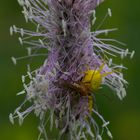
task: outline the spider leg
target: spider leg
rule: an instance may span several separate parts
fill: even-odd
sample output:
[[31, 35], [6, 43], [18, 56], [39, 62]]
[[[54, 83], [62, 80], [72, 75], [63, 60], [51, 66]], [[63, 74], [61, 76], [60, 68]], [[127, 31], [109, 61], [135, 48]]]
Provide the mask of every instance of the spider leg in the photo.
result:
[[108, 75], [112, 74], [114, 72], [110, 71], [112, 72], [108, 72], [101, 74], [102, 77], [106, 77]]
[[103, 63], [100, 67], [98, 71], [101, 72], [103, 69], [105, 65], [105, 63]]
[[93, 103], [93, 99], [91, 95], [88, 95], [88, 105], [89, 113], [91, 114], [92, 113]]

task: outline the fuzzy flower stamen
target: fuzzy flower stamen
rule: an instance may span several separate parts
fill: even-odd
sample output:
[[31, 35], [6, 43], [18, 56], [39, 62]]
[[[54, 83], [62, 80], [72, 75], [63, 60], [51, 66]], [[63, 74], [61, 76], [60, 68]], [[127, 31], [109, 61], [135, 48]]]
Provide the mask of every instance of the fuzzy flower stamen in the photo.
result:
[[[126, 68], [122, 65], [118, 65], [113, 62], [113, 57], [118, 57], [119, 55], [122, 59], [128, 55], [132, 58], [135, 52], [129, 52], [129, 50], [117, 47], [117, 45], [124, 45], [124, 44], [114, 39], [100, 38], [99, 35], [106, 34], [117, 29], [105, 29], [101, 30], [99, 25], [96, 31], [91, 31], [91, 26], [94, 26], [96, 19], [96, 15], [95, 8], [104, 0], [18, 0], [19, 4], [23, 7], [22, 13], [24, 14], [26, 22], [32, 22], [36, 27], [35, 31], [31, 31], [16, 27], [15, 25], [10, 28], [10, 34], [16, 33], [20, 33], [19, 41], [21, 45], [27, 44], [29, 46], [28, 51], [28, 55], [23, 57], [17, 58], [12, 57], [14, 64], [17, 64], [17, 60], [30, 57], [45, 56], [45, 60], [44, 64], [34, 71], [28, 70], [27, 75], [21, 77], [22, 79], [24, 90], [18, 93], [18, 95], [25, 94], [26, 97], [23, 103], [9, 117], [13, 125], [15, 118], [19, 118], [19, 123], [22, 124], [25, 117], [33, 111], [40, 120], [39, 129], [40, 133], [38, 140], [42, 138], [49, 140], [50, 135], [47, 130], [49, 124], [50, 130], [52, 133], [55, 128], [59, 131], [57, 136], [54, 138], [63, 139], [66, 134], [70, 140], [85, 140], [89, 139], [94, 140], [101, 140], [104, 130], [111, 139], [112, 135], [108, 127], [109, 122], [104, 119], [101, 114], [99, 114], [96, 104], [95, 99], [96, 94], [103, 84], [111, 88], [118, 97], [122, 100], [126, 95], [125, 89], [127, 82], [124, 78], [121, 70]], [[31, 106], [23, 111], [24, 105], [28, 102], [30, 102]], [[111, 17], [112, 15], [111, 10], [108, 8], [107, 16]], [[41, 49], [45, 49], [45, 53], [35, 53]], [[99, 126], [97, 122], [98, 118], [102, 122], [102, 126]], [[29, 84], [25, 81], [30, 80]]]

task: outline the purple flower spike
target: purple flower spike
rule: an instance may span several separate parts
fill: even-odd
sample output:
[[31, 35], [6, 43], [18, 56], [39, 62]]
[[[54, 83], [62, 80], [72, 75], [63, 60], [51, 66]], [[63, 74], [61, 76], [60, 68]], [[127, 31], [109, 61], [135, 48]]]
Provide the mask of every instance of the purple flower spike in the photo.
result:
[[[25, 100], [21, 106], [16, 109], [14, 113], [9, 116], [12, 123], [14, 123], [14, 119], [18, 117], [21, 125], [26, 116], [33, 111], [38, 118], [39, 116], [40, 122], [39, 129], [40, 133], [38, 140], [44, 138], [46, 140], [52, 139], [49, 135], [50, 131], [53, 132], [53, 130], [57, 128], [59, 135], [54, 137], [56, 139], [62, 140], [66, 134], [70, 140], [85, 140], [89, 139], [94, 140], [101, 140], [104, 130], [111, 139], [112, 135], [107, 126], [108, 126], [109, 122], [105, 121], [103, 117], [99, 113], [95, 104], [95, 98], [97, 91], [103, 85], [109, 86], [121, 100], [126, 96], [125, 86], [127, 85], [127, 81], [123, 77], [123, 75], [120, 70], [126, 68], [122, 65], [118, 65], [114, 63], [112, 57], [120, 56], [122, 58], [128, 55], [132, 58], [134, 54], [134, 50], [131, 54], [127, 49], [118, 48], [115, 44], [123, 44], [118, 41], [113, 39], [99, 38], [98, 35], [108, 33], [117, 29], [108, 29], [91, 31], [91, 26], [96, 22], [96, 15], [95, 8], [104, 0], [18, 0], [19, 4], [23, 7], [23, 13], [27, 22], [29, 21], [35, 24], [37, 30], [32, 31], [21, 29], [13, 25], [10, 29], [10, 33], [13, 34], [13, 32], [22, 34], [19, 40], [21, 44], [27, 44], [31, 47], [28, 50], [28, 55], [23, 58], [43, 55], [47, 56], [43, 66], [34, 71], [28, 70], [27, 75], [22, 77], [22, 79], [24, 90], [17, 95], [26, 94]], [[48, 54], [34, 54], [33, 52], [39, 49], [46, 49]], [[32, 105], [23, 112], [23, 107], [26, 102], [30, 102]], [[102, 122], [102, 126], [98, 126], [97, 122], [98, 117]], [[15, 65], [19, 58], [11, 57]], [[107, 16], [112, 16], [110, 8], [108, 10]], [[26, 78], [30, 79], [30, 83], [26, 83]], [[48, 125], [50, 125], [50, 129], [48, 132]]]

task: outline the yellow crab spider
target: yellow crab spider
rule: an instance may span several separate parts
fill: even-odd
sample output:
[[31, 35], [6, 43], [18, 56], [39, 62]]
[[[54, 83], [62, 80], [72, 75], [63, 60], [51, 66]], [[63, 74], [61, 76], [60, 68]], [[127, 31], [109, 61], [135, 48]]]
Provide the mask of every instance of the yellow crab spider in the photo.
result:
[[[97, 91], [99, 88], [102, 82], [103, 78], [104, 77], [105, 77], [110, 74], [112, 74], [112, 70], [111, 72], [101, 73], [101, 72], [103, 69], [105, 64], [103, 63], [99, 68], [98, 70], [94, 69], [95, 70], [90, 70], [90, 69], [85, 72], [85, 76], [83, 77], [82, 82], [83, 83], [92, 91]], [[89, 93], [88, 98], [88, 107], [90, 114], [92, 113], [93, 103], [93, 99], [91, 95]]]
[[105, 64], [103, 63], [99, 68], [98, 70], [88, 70], [85, 72], [85, 76], [83, 77], [82, 82], [88, 85], [92, 91], [97, 91], [99, 88], [102, 82], [103, 78], [104, 77], [105, 77], [110, 74], [112, 74], [112, 70], [111, 72], [101, 73], [101, 72], [103, 69]]

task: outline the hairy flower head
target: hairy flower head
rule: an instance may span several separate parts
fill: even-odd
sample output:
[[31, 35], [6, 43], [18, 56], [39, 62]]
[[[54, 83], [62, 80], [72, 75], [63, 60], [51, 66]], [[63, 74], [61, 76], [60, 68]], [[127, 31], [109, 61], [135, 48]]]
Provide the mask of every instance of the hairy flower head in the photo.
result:
[[[15, 26], [10, 27], [10, 33], [13, 34], [13, 32], [22, 34], [19, 40], [21, 44], [27, 44], [31, 47], [28, 50], [28, 56], [23, 58], [35, 56], [45, 55], [46, 59], [43, 65], [38, 69], [34, 71], [28, 71], [27, 76], [23, 76], [22, 79], [24, 90], [18, 94], [26, 93], [26, 98], [24, 103], [20, 107], [15, 110], [14, 114], [10, 114], [10, 119], [12, 123], [14, 118], [19, 117], [19, 121], [21, 124], [23, 120], [32, 110], [40, 119], [39, 131], [40, 130], [39, 140], [44, 133], [45, 140], [49, 139], [47, 134], [48, 134], [46, 129], [48, 120], [50, 120], [50, 127], [51, 131], [55, 126], [59, 131], [59, 135], [58, 139], [63, 139], [64, 134], [69, 134], [69, 139], [74, 140], [87, 139], [98, 140], [102, 139], [102, 133], [105, 128], [109, 137], [113, 138], [107, 126], [110, 123], [105, 121], [103, 117], [99, 114], [95, 105], [95, 94], [100, 88], [103, 85], [110, 87], [121, 100], [126, 95], [125, 86], [127, 82], [123, 77], [121, 70], [126, 67], [114, 63], [112, 57], [120, 56], [122, 58], [130, 54], [133, 58], [134, 52], [130, 53], [127, 49], [118, 48], [115, 44], [123, 44], [118, 41], [111, 39], [99, 38], [98, 35], [107, 33], [116, 29], [108, 29], [91, 31], [91, 25], [94, 25], [96, 19], [95, 8], [104, 0], [18, 0], [23, 9], [22, 13], [23, 13], [27, 22], [30, 21], [36, 26], [36, 31], [30, 31], [18, 28]], [[21, 111], [22, 107], [28, 100], [32, 105], [24, 111]], [[47, 54], [39, 54], [35, 53], [40, 49], [44, 49], [47, 50]], [[100, 127], [97, 123], [95, 118], [98, 118], [102, 121], [103, 125]], [[16, 64], [16, 60], [21, 59], [12, 57], [13, 62]], [[110, 8], [108, 10], [108, 16], [112, 16]], [[26, 84], [26, 78], [29, 76], [30, 82]], [[37, 41], [33, 39], [37, 37]], [[92, 16], [92, 21], [90, 20]]]

